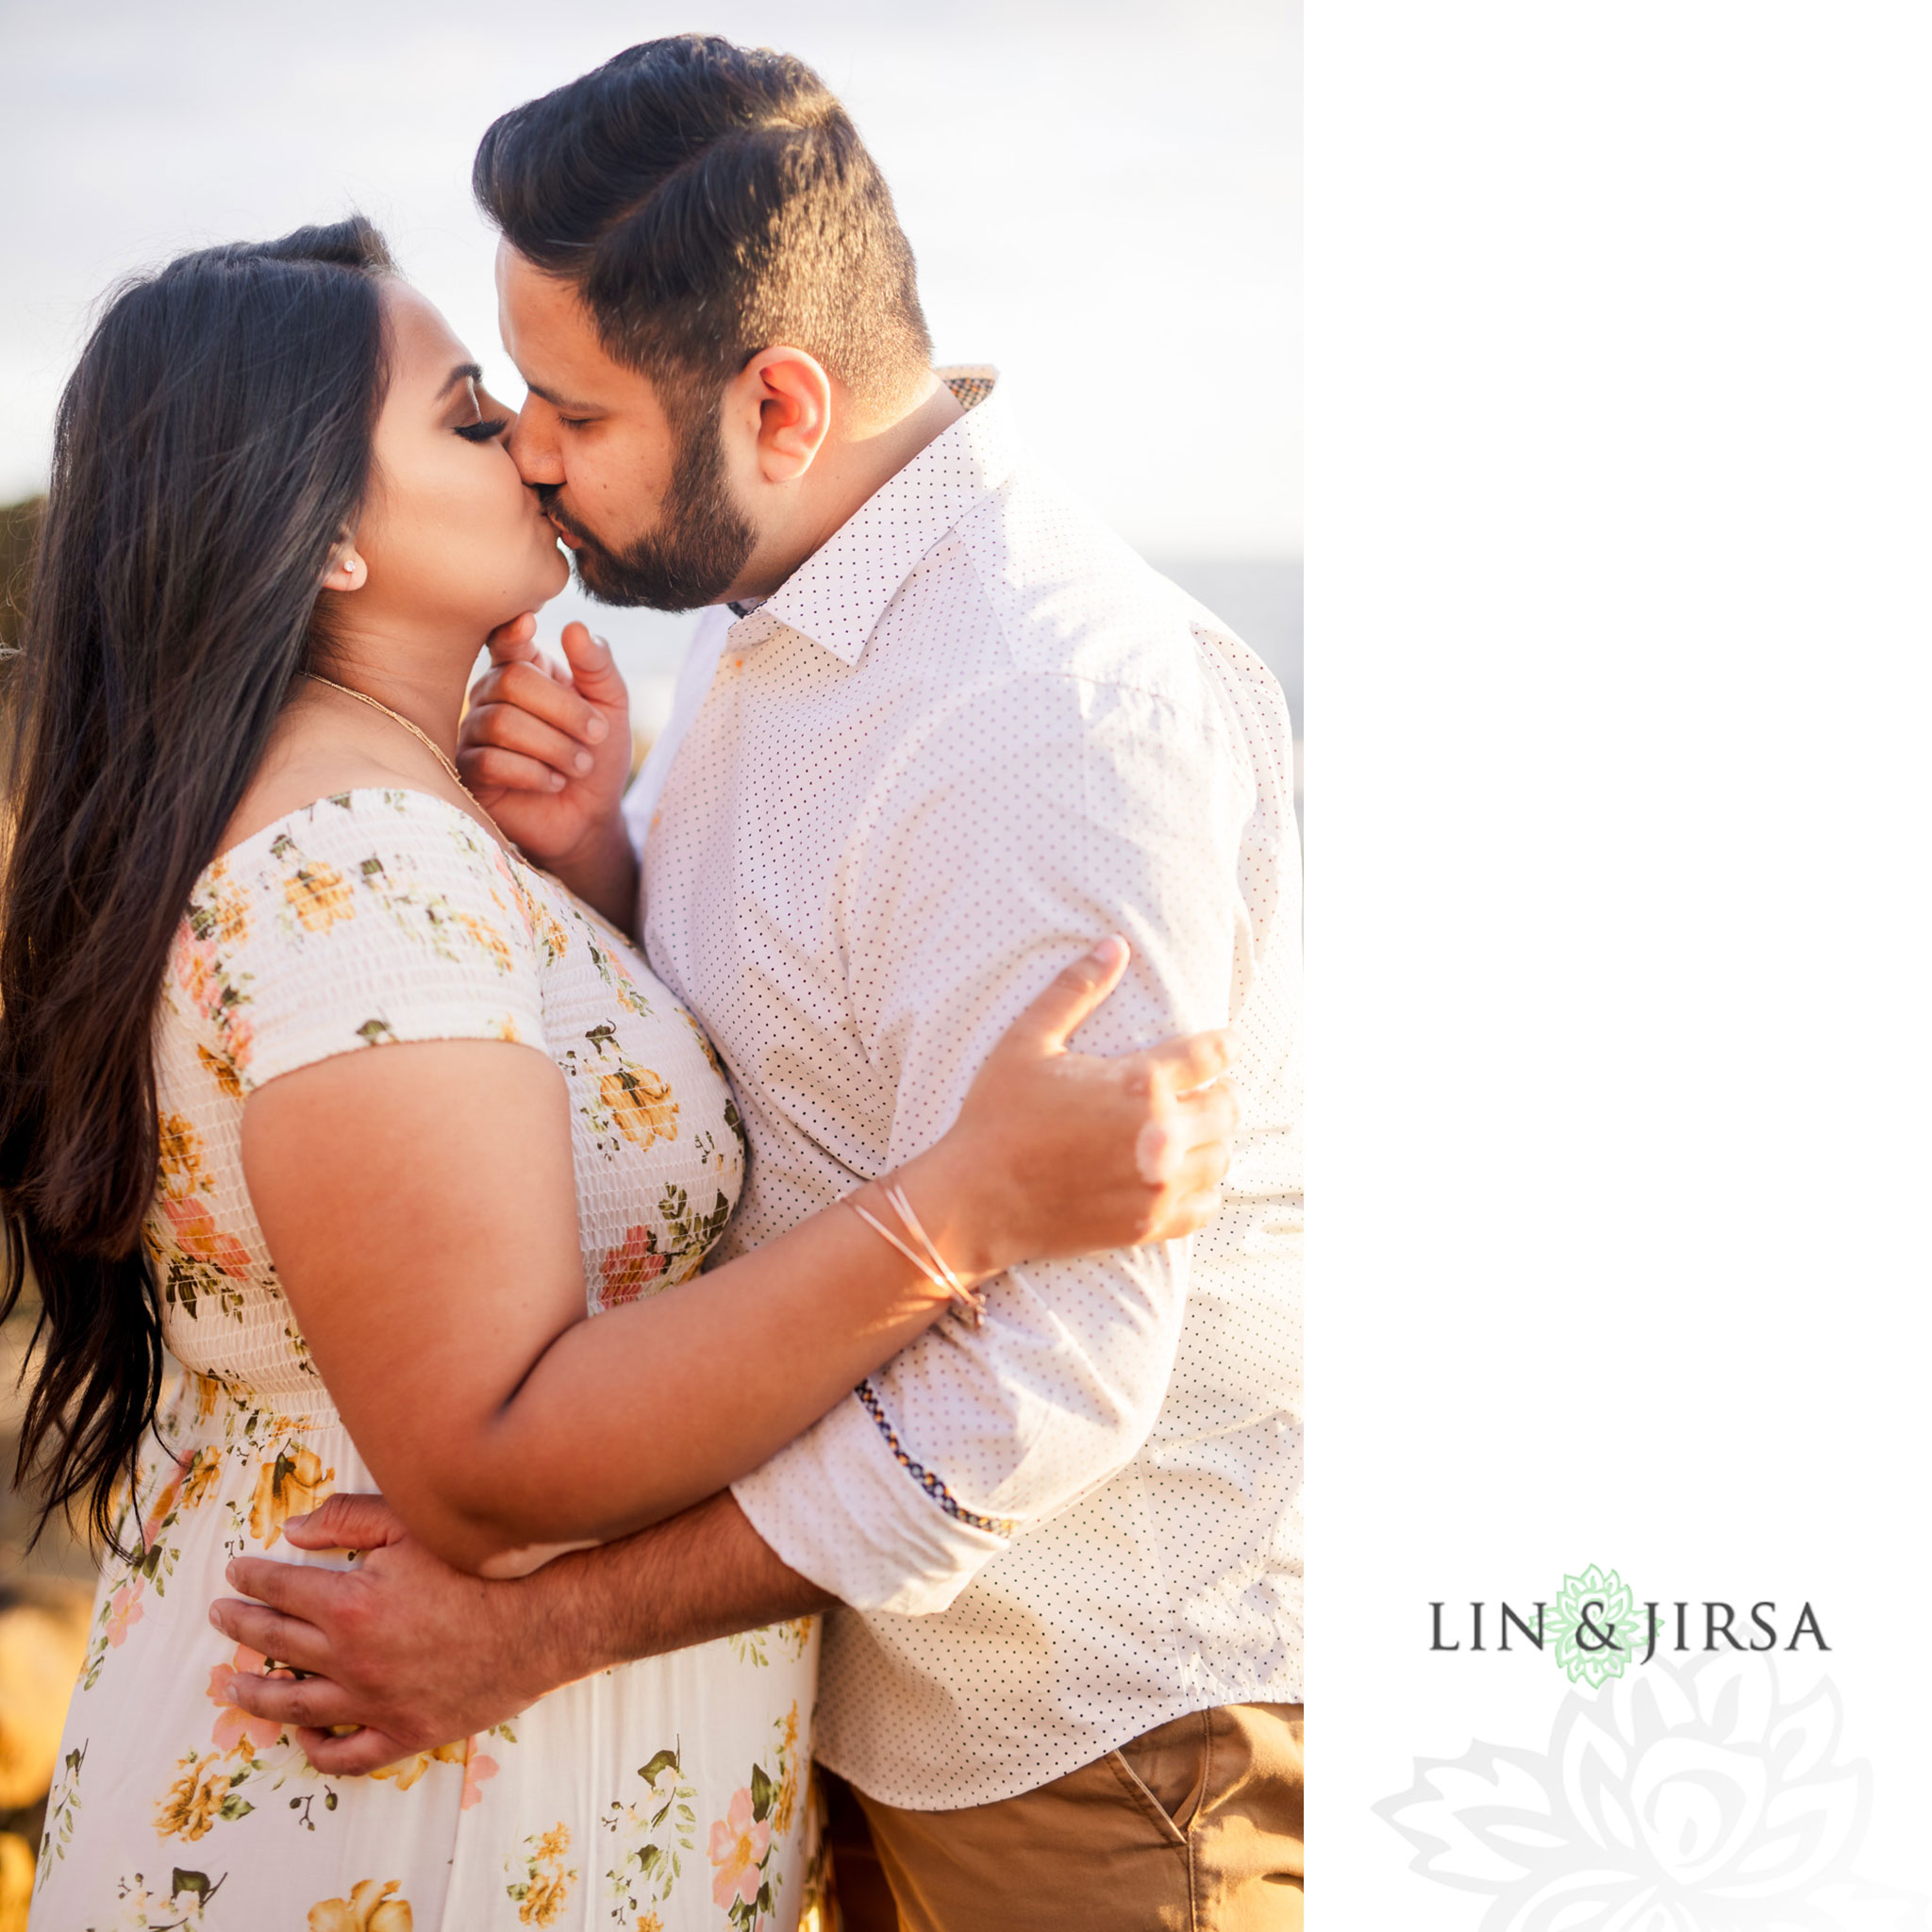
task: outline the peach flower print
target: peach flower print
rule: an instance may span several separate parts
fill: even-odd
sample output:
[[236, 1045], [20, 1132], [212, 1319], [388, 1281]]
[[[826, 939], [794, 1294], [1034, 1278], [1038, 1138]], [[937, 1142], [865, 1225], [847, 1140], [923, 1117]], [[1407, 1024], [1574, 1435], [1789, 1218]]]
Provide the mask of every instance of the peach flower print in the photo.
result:
[[391, 1895], [399, 1891], [399, 1881], [393, 1879], [380, 1886], [372, 1878], [356, 1883], [347, 1901], [339, 1898], [319, 1902], [307, 1914], [308, 1932], [413, 1932], [413, 1916], [408, 1900]]
[[334, 1468], [324, 1469], [317, 1453], [306, 1445], [291, 1443], [259, 1469], [250, 1511], [250, 1533], [268, 1549], [280, 1538], [282, 1526], [290, 1517], [313, 1511], [332, 1491]]
[[232, 1702], [232, 1685], [239, 1674], [258, 1675], [266, 1659], [261, 1653], [238, 1644], [232, 1663], [218, 1663], [211, 1669], [206, 1693], [220, 1708], [212, 1733], [212, 1742], [225, 1753], [244, 1745], [262, 1751], [275, 1744], [283, 1734], [280, 1724], [246, 1712]]
[[669, 1257], [656, 1251], [655, 1230], [645, 1224], [630, 1227], [621, 1244], [607, 1254], [602, 1264], [603, 1287], [600, 1305], [607, 1310], [636, 1300], [649, 1284], [662, 1275]]
[[479, 1740], [473, 1736], [467, 1742], [464, 1768], [465, 1780], [460, 1804], [460, 1809], [472, 1808], [482, 1801], [481, 1785], [498, 1774], [500, 1767], [495, 1758], [475, 1750]]
[[219, 971], [219, 952], [216, 942], [211, 939], [183, 940], [178, 943], [175, 969], [177, 982], [195, 1010], [204, 1018], [209, 1017], [221, 998], [223, 990]]
[[772, 1828], [768, 1821], [754, 1819], [751, 1790], [742, 1787], [732, 1796], [726, 1819], [714, 1822], [710, 1829], [708, 1856], [717, 1870], [713, 1884], [713, 1902], [722, 1909], [728, 1909], [735, 1898], [748, 1907], [756, 1902], [761, 1882], [760, 1866], [771, 1842]]
[[196, 1052], [200, 1063], [212, 1075], [223, 1093], [230, 1099], [241, 1100], [245, 1096], [241, 1075], [248, 1064], [252, 1054], [253, 1035], [252, 1024], [245, 1019], [231, 1017], [223, 1032], [225, 1052], [213, 1053], [205, 1045], [197, 1043]]
[[208, 1262], [231, 1277], [245, 1277], [251, 1266], [246, 1251], [234, 1237], [217, 1230], [211, 1210], [199, 1198], [167, 1195], [161, 1202], [175, 1240], [184, 1253]]
[[133, 1624], [142, 1620], [143, 1612], [141, 1601], [144, 1590], [145, 1578], [138, 1576], [123, 1586], [109, 1600], [105, 1628], [108, 1641], [112, 1647], [122, 1647]]

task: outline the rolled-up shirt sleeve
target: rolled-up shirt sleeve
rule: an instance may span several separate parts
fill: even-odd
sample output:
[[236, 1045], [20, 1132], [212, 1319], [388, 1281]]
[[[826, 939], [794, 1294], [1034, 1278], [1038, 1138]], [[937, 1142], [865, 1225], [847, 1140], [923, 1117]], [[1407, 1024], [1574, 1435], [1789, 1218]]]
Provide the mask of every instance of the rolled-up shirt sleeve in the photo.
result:
[[[1075, 1036], [1075, 1050], [1113, 1056], [1226, 1021], [1245, 914], [1235, 874], [1253, 778], [1215, 715], [1126, 685], [1040, 671], [967, 691], [881, 775], [841, 867], [841, 910], [855, 1025], [896, 1091], [890, 1165], [908, 1159], [944, 1133], [992, 1043], [1059, 970], [1109, 932], [1125, 935], [1135, 953], [1124, 982]], [[754, 1526], [785, 1562], [852, 1606], [908, 1614], [941, 1611], [1008, 1541], [1087, 1495], [1133, 1457], [1156, 1422], [1174, 1362], [1189, 1280], [1188, 1242], [1021, 1265], [989, 1285], [982, 1325], [940, 1320], [808, 1432], [732, 1489]]]

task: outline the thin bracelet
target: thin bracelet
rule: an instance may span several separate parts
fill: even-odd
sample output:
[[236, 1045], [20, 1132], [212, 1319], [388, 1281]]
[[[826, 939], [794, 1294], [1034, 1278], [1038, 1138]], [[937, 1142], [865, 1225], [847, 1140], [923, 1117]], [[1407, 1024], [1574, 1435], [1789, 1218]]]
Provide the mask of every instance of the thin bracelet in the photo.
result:
[[933, 1286], [949, 1295], [953, 1313], [975, 1328], [980, 1325], [985, 1311], [982, 1291], [969, 1286], [955, 1274], [924, 1230], [900, 1187], [889, 1182], [881, 1184], [881, 1194], [925, 1253], [920, 1254], [860, 1205], [855, 1194], [844, 1197], [844, 1205], [909, 1260]]

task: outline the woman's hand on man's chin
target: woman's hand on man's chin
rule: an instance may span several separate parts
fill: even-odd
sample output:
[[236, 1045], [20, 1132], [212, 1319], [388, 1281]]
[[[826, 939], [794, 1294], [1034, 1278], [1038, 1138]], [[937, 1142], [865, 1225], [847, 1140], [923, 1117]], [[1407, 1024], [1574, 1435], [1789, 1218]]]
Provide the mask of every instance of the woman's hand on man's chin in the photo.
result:
[[517, 847], [623, 929], [630, 925], [636, 891], [636, 859], [618, 808], [633, 770], [627, 689], [607, 645], [579, 622], [565, 625], [561, 640], [567, 666], [557, 667], [536, 647], [536, 615], [526, 612], [490, 634], [491, 665], [473, 685], [458, 736], [458, 765], [471, 791]]

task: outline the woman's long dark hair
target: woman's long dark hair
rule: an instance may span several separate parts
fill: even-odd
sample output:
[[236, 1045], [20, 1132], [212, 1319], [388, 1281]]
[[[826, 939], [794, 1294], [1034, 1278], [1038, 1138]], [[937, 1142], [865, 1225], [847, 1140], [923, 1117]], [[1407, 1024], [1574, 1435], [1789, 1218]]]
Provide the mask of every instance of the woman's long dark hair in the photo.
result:
[[42, 1517], [77, 1506], [94, 1536], [113, 1545], [113, 1495], [155, 1415], [162, 1367], [158, 1300], [142, 1233], [158, 1181], [158, 1126], [151, 1031], [167, 958], [189, 897], [253, 775], [293, 679], [314, 650], [320, 584], [367, 491], [386, 364], [378, 277], [391, 265], [381, 236], [359, 217], [265, 242], [202, 249], [121, 289], [100, 318], [59, 404], [49, 490], [24, 630], [10, 839], [0, 907], [0, 1215], [7, 1228], [0, 1318], [19, 1300], [30, 1266], [42, 1298], [41, 1356], [25, 1414], [15, 1480], [39, 1480]]

